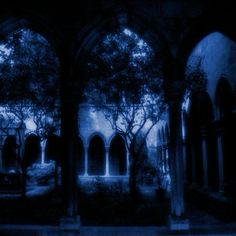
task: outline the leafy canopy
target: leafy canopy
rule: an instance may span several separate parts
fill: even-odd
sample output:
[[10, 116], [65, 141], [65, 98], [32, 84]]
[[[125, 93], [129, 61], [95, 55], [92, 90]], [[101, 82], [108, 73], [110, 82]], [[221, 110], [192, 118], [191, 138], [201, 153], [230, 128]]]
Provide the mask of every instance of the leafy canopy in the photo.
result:
[[0, 102], [3, 103], [16, 103], [24, 101], [27, 103], [33, 103], [39, 106], [52, 103], [58, 95], [58, 75], [59, 63], [57, 58], [50, 45], [46, 39], [39, 34], [33, 32], [27, 29], [22, 29], [11, 34], [6, 41], [1, 44], [0, 49], [0, 87], [2, 96]]
[[91, 52], [87, 66], [88, 78], [84, 94], [84, 101], [93, 105], [98, 109], [102, 109], [106, 117], [110, 122], [113, 128], [121, 133], [131, 141], [133, 140], [148, 123], [152, 127], [157, 123], [164, 109], [162, 84], [161, 61], [158, 61], [154, 52], [150, 46], [141, 38], [138, 35], [126, 28], [124, 28], [106, 35], [94, 48]]
[[[52, 124], [59, 121], [59, 110], [58, 106], [59, 96], [59, 87], [58, 80], [59, 62], [48, 41], [42, 36], [27, 29], [21, 29], [11, 34], [0, 46], [0, 92], [1, 96], [0, 100], [1, 110], [1, 124], [8, 122], [21, 123], [32, 118], [40, 131], [51, 128]], [[3, 128], [8, 126], [4, 125]]]

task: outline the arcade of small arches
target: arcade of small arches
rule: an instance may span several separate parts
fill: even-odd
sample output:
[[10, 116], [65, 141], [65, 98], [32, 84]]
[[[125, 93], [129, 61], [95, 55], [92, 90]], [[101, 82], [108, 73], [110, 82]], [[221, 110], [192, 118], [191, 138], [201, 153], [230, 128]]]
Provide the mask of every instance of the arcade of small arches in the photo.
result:
[[[78, 164], [79, 171], [79, 175], [87, 177], [88, 176], [103, 176], [107, 177], [114, 176], [128, 176], [128, 172], [129, 160], [128, 154], [124, 140], [121, 135], [117, 134], [113, 136], [107, 146], [106, 142], [107, 143], [103, 136], [98, 133], [96, 133], [91, 136], [87, 142], [83, 142], [80, 136], [77, 141], [78, 143], [78, 149], [80, 160]], [[88, 143], [88, 145], [84, 145], [84, 143]]]
[[[78, 159], [77, 167], [78, 175], [83, 176], [103, 176], [107, 177], [112, 176], [128, 176], [128, 152], [127, 152], [124, 140], [121, 135], [115, 133], [107, 146], [102, 135], [95, 133], [89, 138], [88, 142], [84, 142], [79, 136], [77, 139], [77, 161]], [[46, 139], [41, 139], [37, 134], [31, 133], [27, 135], [24, 141], [24, 158], [28, 167], [36, 163], [44, 165], [48, 163], [50, 160], [57, 161], [60, 165], [60, 148], [59, 150], [61, 139], [59, 135], [52, 135]], [[16, 172], [21, 171], [21, 167], [17, 157], [19, 149], [17, 143], [19, 142], [16, 135], [12, 134], [3, 139], [1, 147], [1, 172], [3, 173]], [[88, 145], [84, 145], [84, 143], [88, 143]]]
[[187, 185], [194, 187], [199, 187], [209, 191], [218, 191], [222, 193], [231, 193], [235, 187], [236, 177], [233, 167], [235, 164], [235, 160], [234, 135], [236, 130], [235, 127], [235, 102], [233, 90], [228, 79], [222, 77], [218, 79], [214, 96], [215, 103], [212, 102], [210, 95], [206, 92], [199, 92], [191, 94], [183, 105], [182, 113], [183, 123], [183, 130], [182, 134], [185, 181]]

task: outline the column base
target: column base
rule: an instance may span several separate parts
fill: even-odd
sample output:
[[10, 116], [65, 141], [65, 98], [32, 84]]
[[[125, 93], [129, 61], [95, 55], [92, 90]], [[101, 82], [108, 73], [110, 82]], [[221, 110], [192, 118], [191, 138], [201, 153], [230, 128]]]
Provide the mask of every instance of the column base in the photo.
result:
[[62, 217], [60, 221], [60, 230], [65, 231], [79, 231], [80, 229], [80, 216], [75, 216], [77, 217]]
[[189, 220], [185, 218], [184, 218], [169, 216], [168, 222], [168, 226], [170, 230], [175, 231], [182, 231], [189, 230], [190, 228]]

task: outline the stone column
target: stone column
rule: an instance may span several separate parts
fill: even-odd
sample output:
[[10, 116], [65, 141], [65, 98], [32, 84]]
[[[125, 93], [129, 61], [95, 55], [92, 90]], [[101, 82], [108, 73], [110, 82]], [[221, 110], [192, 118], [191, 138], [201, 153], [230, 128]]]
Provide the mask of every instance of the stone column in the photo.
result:
[[87, 146], [85, 146], [85, 171], [84, 176], [88, 176], [88, 151], [89, 147]]
[[46, 139], [42, 139], [40, 140], [41, 154], [41, 164], [45, 164], [45, 155], [46, 143]]
[[161, 164], [162, 166], [162, 172], [165, 173], [166, 169], [166, 148], [164, 143], [161, 148], [162, 156], [161, 154], [162, 158]]
[[106, 177], [110, 176], [109, 171], [109, 148], [111, 147], [107, 146], [105, 148], [105, 175]]
[[169, 128], [170, 132], [169, 137], [169, 157], [170, 165], [171, 187], [171, 214], [169, 218], [169, 224], [170, 230], [189, 230], [189, 221], [185, 218], [184, 197], [184, 173], [183, 160], [182, 137], [181, 106], [181, 102], [182, 98], [181, 93], [183, 85], [180, 81], [170, 81], [168, 89], [166, 92], [168, 105], [169, 117]]
[[206, 189], [208, 188], [208, 167], [207, 150], [207, 132], [205, 127], [201, 127], [201, 131], [200, 129], [201, 135], [201, 145], [202, 159], [203, 175], [203, 188]]
[[[192, 181], [191, 181], [193, 186], [197, 185], [196, 184], [196, 155], [195, 150], [193, 144], [194, 143], [190, 143], [191, 149], [191, 160], [192, 176]], [[191, 141], [193, 142], [192, 139]]]
[[166, 171], [169, 172], [169, 160], [168, 162], [169, 157], [168, 148], [168, 143], [166, 146], [165, 152], [166, 152], [165, 156], [166, 160]]
[[62, 161], [62, 188], [64, 208], [64, 215], [61, 221], [61, 230], [79, 230], [80, 223], [79, 218], [77, 215], [77, 185], [76, 154], [76, 140], [77, 136], [76, 132], [77, 128], [77, 114], [78, 110], [76, 104], [73, 103], [73, 101], [66, 101], [62, 108], [62, 148], [63, 152]]
[[159, 165], [160, 162], [161, 164], [162, 152], [161, 146], [158, 146], [157, 149], [157, 168]]
[[184, 138], [182, 141], [182, 146], [183, 152], [182, 150], [183, 154], [183, 161], [184, 175], [184, 181], [186, 184], [187, 180], [187, 169], [186, 154], [186, 142]]
[[77, 150], [78, 126], [79, 98], [79, 88], [78, 83], [76, 79], [72, 77], [72, 67], [71, 69], [72, 62], [70, 61], [69, 50], [68, 48], [63, 48], [61, 59], [61, 89], [61, 125], [62, 147], [62, 155], [61, 159], [62, 165], [62, 187], [63, 209], [63, 217], [61, 218], [60, 225], [61, 230], [74, 230], [78, 231], [80, 228], [80, 219], [78, 215], [78, 208], [77, 203], [78, 199], [77, 194], [77, 177], [78, 179], [77, 170], [77, 154], [76, 156]]
[[218, 187], [218, 191], [220, 192], [224, 192], [224, 162], [223, 145], [223, 137], [222, 139], [223, 134], [223, 130], [221, 122], [218, 120], [214, 121], [214, 122], [216, 134], [217, 147], [217, 151], [218, 169], [218, 181], [219, 179]]
[[184, 214], [184, 210], [183, 189], [183, 164], [182, 153], [181, 130], [181, 119], [180, 121], [181, 113], [181, 109], [180, 103], [176, 102], [174, 103], [169, 103], [169, 113], [170, 119], [169, 117], [170, 123], [170, 158], [171, 158], [170, 162], [171, 166], [170, 166], [172, 186], [171, 184], [171, 213], [173, 216], [180, 217]]

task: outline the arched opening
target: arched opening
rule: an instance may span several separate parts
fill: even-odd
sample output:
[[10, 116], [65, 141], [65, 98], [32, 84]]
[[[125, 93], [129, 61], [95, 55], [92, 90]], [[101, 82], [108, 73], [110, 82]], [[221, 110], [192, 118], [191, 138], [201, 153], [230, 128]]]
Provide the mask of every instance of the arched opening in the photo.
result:
[[213, 110], [213, 106], [210, 98], [208, 94], [204, 92], [194, 92], [191, 97], [191, 104], [188, 117], [186, 115], [184, 116], [186, 125], [186, 140], [187, 150], [186, 165], [189, 170], [187, 170], [188, 176], [192, 184], [196, 184], [201, 188], [205, 184], [207, 188], [209, 183], [214, 186], [216, 181], [217, 171], [217, 164], [216, 157], [214, 152], [215, 144], [212, 130]]
[[[48, 136], [58, 130], [60, 121], [59, 96], [59, 81], [58, 77], [59, 67], [59, 61], [52, 47], [46, 39], [42, 35], [27, 28], [21, 28], [10, 33], [0, 44], [0, 59], [1, 63], [0, 68], [0, 83], [1, 101], [0, 112], [5, 121], [1, 122], [1, 128], [8, 127], [21, 130], [25, 129], [25, 134], [33, 133], [37, 133], [42, 137]], [[19, 145], [23, 144], [22, 139], [19, 144]], [[8, 125], [2, 125], [4, 122]]]
[[26, 166], [27, 167], [28, 167], [35, 163], [40, 163], [40, 156], [41, 150], [40, 143], [40, 139], [37, 135], [33, 134], [31, 134], [26, 138], [25, 143], [25, 149], [24, 158]]
[[219, 119], [225, 120], [229, 119], [231, 115], [235, 105], [235, 100], [234, 96], [233, 91], [229, 83], [226, 78], [220, 78], [217, 84], [215, 97], [215, 101], [217, 108], [218, 115]]
[[224, 172], [225, 192], [232, 192], [236, 185], [236, 178], [235, 169], [236, 161], [234, 157], [236, 156], [235, 145], [235, 135], [236, 127], [234, 119], [233, 112], [235, 105], [235, 100], [233, 92], [231, 86], [226, 78], [220, 78], [217, 84], [215, 98], [216, 105], [217, 109], [217, 113], [221, 126], [222, 144]]
[[[201, 157], [204, 153], [200, 153], [203, 143], [200, 139], [206, 140], [208, 149], [204, 152], [208, 154], [208, 181], [211, 187], [215, 190], [223, 190], [223, 173], [222, 169], [225, 168], [222, 159], [221, 143], [222, 130], [226, 129], [222, 125], [222, 121], [223, 117], [229, 117], [228, 115], [232, 110], [232, 103], [234, 103], [229, 87], [231, 87], [221, 79], [218, 84], [218, 78], [219, 78], [226, 74], [230, 76], [232, 83], [236, 68], [236, 59], [234, 52], [236, 49], [236, 43], [221, 32], [213, 32], [204, 37], [196, 46], [189, 57], [186, 67], [186, 81], [190, 84], [188, 89], [192, 94], [197, 93], [208, 93], [210, 100], [215, 102], [216, 108], [214, 112], [212, 104], [206, 101], [205, 107], [209, 106], [208, 108], [201, 110], [199, 106], [198, 112], [191, 110], [192, 115], [188, 114], [189, 118], [188, 124], [190, 133], [188, 135], [190, 145], [194, 147], [190, 149], [197, 151], [189, 151], [192, 157], [195, 155]], [[201, 182], [199, 171], [202, 171], [199, 164], [197, 157], [192, 159], [192, 167], [196, 167], [196, 171], [192, 168], [192, 178], [195, 175], [196, 182]], [[193, 118], [195, 113], [202, 114], [197, 118]], [[223, 97], [221, 93], [224, 93], [224, 101], [220, 101], [219, 97]], [[205, 121], [201, 120], [204, 116], [210, 118]], [[193, 128], [194, 125], [200, 129], [200, 132]], [[204, 100], [201, 106], [204, 106]], [[222, 109], [218, 109], [221, 105]], [[230, 123], [228, 119], [228, 124]]]
[[79, 136], [77, 139], [77, 154], [76, 152], [77, 160], [77, 166], [78, 174], [80, 175], [84, 175], [85, 173], [85, 151], [82, 139]]
[[[115, 132], [128, 139], [127, 146], [129, 153], [129, 167], [128, 178], [118, 178], [126, 184], [133, 198], [138, 192], [139, 186], [143, 192], [146, 187], [154, 191], [153, 185], [157, 183], [157, 166], [155, 161], [153, 161], [156, 157], [153, 150], [156, 146], [156, 137], [155, 133], [157, 128], [156, 124], [160, 119], [161, 114], [165, 107], [162, 107], [164, 98], [163, 87], [163, 75], [162, 71], [163, 61], [162, 57], [164, 50], [159, 53], [159, 47], [156, 51], [145, 39], [147, 34], [139, 34], [124, 25], [116, 28], [102, 30], [101, 36], [96, 29], [96, 33], [88, 42], [85, 46], [86, 50], [80, 50], [80, 57], [84, 51], [84, 54], [78, 66], [85, 65], [81, 69], [86, 82], [84, 88], [82, 102], [89, 105], [93, 110], [91, 114], [96, 122], [89, 127], [94, 127], [96, 131], [106, 134], [106, 137], [111, 135]], [[107, 176], [120, 175], [125, 172], [124, 163], [120, 158], [124, 159], [126, 151], [123, 142], [116, 137], [112, 140], [109, 152], [104, 155], [104, 150], [96, 146], [92, 139], [89, 144], [88, 167], [88, 175], [99, 175], [93, 170], [92, 159], [98, 158], [99, 152], [101, 152], [100, 165], [93, 161], [97, 167], [102, 166], [100, 174]], [[92, 153], [92, 146], [96, 147], [96, 153]], [[116, 181], [117, 178], [110, 178], [110, 181]], [[111, 161], [109, 167], [107, 160]], [[161, 181], [158, 181], [161, 189]], [[91, 158], [91, 154], [96, 157]], [[95, 37], [99, 34], [99, 38]]]
[[18, 163], [17, 162], [17, 147], [16, 140], [15, 136], [14, 136], [11, 135], [6, 138], [3, 146], [2, 153], [3, 167], [4, 171], [8, 173], [9, 172], [16, 172]]
[[127, 172], [127, 165], [126, 150], [125, 143], [123, 139], [120, 135], [116, 135], [112, 140], [110, 145], [109, 156], [109, 171], [110, 175], [125, 175]]
[[90, 141], [89, 145], [88, 156], [88, 174], [91, 175], [105, 175], [105, 165], [106, 167], [105, 160], [105, 146], [103, 140], [99, 135], [95, 135]]

